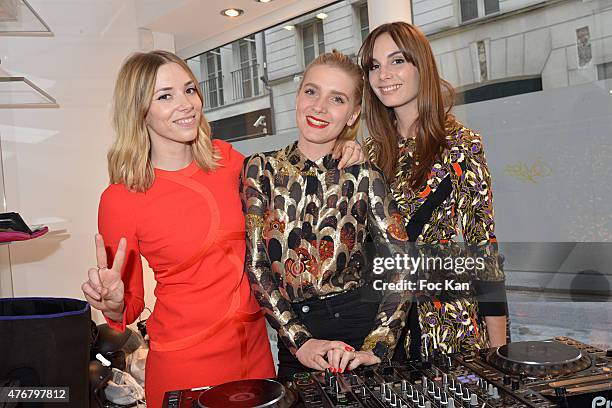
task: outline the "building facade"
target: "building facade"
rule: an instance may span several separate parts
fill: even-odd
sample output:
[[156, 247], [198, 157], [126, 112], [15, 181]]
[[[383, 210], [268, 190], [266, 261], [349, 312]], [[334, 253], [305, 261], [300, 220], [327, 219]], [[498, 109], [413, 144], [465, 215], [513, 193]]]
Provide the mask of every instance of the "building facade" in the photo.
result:
[[[612, 0], [412, 0], [413, 21], [429, 38], [442, 76], [455, 86], [459, 94], [458, 103], [470, 103], [530, 92], [576, 85], [612, 78]], [[205, 114], [215, 127], [217, 137], [235, 141], [250, 139], [239, 144], [245, 151], [257, 151], [260, 146], [280, 146], [297, 137], [295, 125], [295, 90], [305, 66], [320, 53], [336, 49], [354, 57], [368, 32], [368, 3], [362, 0], [344, 0], [321, 9], [187, 60], [199, 79], [205, 98]], [[263, 136], [269, 137], [266, 141], [254, 141]]]

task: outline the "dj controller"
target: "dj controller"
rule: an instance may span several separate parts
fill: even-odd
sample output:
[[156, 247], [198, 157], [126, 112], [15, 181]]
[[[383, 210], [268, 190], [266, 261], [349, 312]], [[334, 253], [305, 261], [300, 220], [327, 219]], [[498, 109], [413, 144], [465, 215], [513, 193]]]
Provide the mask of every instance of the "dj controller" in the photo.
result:
[[448, 355], [441, 355], [430, 360], [412, 362], [406, 365], [382, 364], [377, 366], [360, 368], [352, 372], [334, 375], [331, 371], [295, 374], [293, 380], [283, 385], [273, 380], [250, 380], [227, 383], [205, 390], [192, 389], [166, 392], [163, 407], [174, 408], [225, 407], [229, 408], [278, 407], [326, 408], [331, 407], [400, 408], [488, 408], [500, 407], [517, 408], [612, 408], [612, 350], [607, 351], [564, 337], [558, 337], [552, 340], [511, 343], [501, 347]]

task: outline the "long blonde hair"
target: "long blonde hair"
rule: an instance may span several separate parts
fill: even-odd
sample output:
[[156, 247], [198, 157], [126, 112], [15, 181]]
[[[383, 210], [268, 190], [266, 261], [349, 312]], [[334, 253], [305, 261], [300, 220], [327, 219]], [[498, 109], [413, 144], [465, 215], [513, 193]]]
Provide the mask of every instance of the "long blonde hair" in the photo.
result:
[[[341, 52], [334, 49], [333, 51], [321, 54], [308, 65], [304, 72], [298, 88], [298, 94], [301, 90], [304, 79], [309, 70], [313, 67], [322, 65], [337, 68], [349, 75], [354, 82], [355, 86], [353, 92], [354, 97], [357, 105], [361, 106], [362, 102], [364, 83], [363, 73], [359, 65], [351, 60], [351, 58]], [[361, 119], [360, 121], [360, 114], [351, 126], [346, 125], [336, 141], [336, 145], [343, 143], [350, 140], [355, 140], [359, 132]]]
[[[152, 101], [158, 68], [169, 63], [176, 63], [186, 71], [193, 81], [198, 97], [203, 100], [197, 79], [184, 61], [170, 52], [158, 50], [145, 53], [135, 53], [126, 60], [120, 69], [114, 90], [112, 123], [117, 136], [107, 155], [110, 183], [124, 184], [129, 190], [143, 192], [151, 187], [155, 178], [153, 165], [151, 159], [151, 145], [145, 119]], [[193, 157], [200, 168], [207, 171], [216, 169], [220, 157], [211, 142], [211, 127], [202, 114], [196, 139], [190, 143]]]

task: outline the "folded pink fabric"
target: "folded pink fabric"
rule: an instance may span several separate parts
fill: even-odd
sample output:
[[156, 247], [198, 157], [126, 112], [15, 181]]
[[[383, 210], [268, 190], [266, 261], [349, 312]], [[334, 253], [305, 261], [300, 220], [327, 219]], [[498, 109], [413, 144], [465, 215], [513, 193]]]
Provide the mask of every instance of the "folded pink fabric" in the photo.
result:
[[22, 241], [31, 239], [36, 238], [45, 234], [49, 231], [48, 227], [44, 227], [36, 230], [31, 234], [28, 234], [23, 232], [9, 231], [0, 231], [0, 243], [12, 242], [13, 241]]

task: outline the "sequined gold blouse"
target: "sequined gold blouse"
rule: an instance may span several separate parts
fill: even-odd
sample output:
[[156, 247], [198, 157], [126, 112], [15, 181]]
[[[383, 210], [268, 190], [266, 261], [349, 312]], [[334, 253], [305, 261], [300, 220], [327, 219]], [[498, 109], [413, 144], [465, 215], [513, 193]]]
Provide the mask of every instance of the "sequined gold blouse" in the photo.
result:
[[[337, 169], [338, 162], [328, 155], [314, 162], [306, 158], [297, 147], [297, 142], [279, 151], [257, 154], [246, 159], [242, 176], [241, 193], [247, 226], [247, 241], [246, 270], [257, 298], [269, 321], [290, 350], [294, 353], [313, 336], [293, 311], [290, 304], [308, 299], [329, 297], [361, 287], [368, 278], [365, 268], [364, 243], [367, 233], [371, 233], [378, 256], [389, 256], [406, 253], [407, 235], [399, 212], [381, 172], [368, 163], [352, 166], [342, 170]], [[374, 327], [364, 341], [362, 350], [371, 350], [381, 358], [393, 351], [411, 299], [409, 291], [384, 291]], [[408, 278], [403, 270], [390, 272], [389, 281], [396, 282]]]

